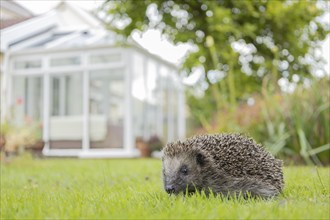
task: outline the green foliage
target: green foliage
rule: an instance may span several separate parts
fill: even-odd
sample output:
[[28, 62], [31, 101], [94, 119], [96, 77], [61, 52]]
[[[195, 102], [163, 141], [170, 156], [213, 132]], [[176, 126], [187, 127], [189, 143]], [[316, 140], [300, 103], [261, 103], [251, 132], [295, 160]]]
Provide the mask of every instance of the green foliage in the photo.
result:
[[[157, 28], [166, 36], [175, 43], [182, 42], [189, 42], [197, 46], [198, 51], [189, 55], [184, 65], [185, 69], [189, 72], [195, 67], [200, 65], [204, 67], [206, 75], [209, 70], [217, 70], [226, 74], [225, 78], [212, 83], [209, 78], [205, 78], [210, 87], [204, 96], [210, 96], [205, 99], [199, 99], [197, 102], [208, 103], [212, 98], [213, 102], [220, 102], [211, 90], [213, 86], [221, 91], [221, 107], [227, 103], [234, 105], [237, 100], [244, 99], [247, 95], [261, 91], [261, 81], [266, 75], [271, 75], [274, 83], [283, 76], [290, 79], [294, 73], [306, 77], [311, 77], [311, 66], [320, 66], [320, 59], [314, 56], [314, 52], [317, 47], [317, 42], [323, 40], [329, 32], [329, 24], [322, 23], [316, 18], [325, 12], [325, 2], [309, 1], [242, 1], [211, 0], [199, 1], [183, 0], [179, 1], [165, 0], [148, 0], [143, 1], [123, 0], [119, 1], [107, 1], [103, 6], [103, 10], [110, 15], [105, 19], [110, 28], [128, 37], [134, 30], [144, 31], [150, 28]], [[203, 118], [210, 119], [213, 113], [220, 109], [211, 108], [203, 108]], [[190, 96], [189, 103], [192, 111], [200, 112], [199, 107], [195, 108], [196, 98]], [[251, 49], [247, 54], [241, 51], [242, 47]], [[309, 54], [313, 55], [308, 57], [312, 62], [308, 63], [305, 58]], [[119, 29], [117, 24], [121, 24]]]
[[299, 84], [292, 94], [280, 92], [271, 93], [268, 82], [264, 83], [262, 95], [254, 97], [255, 102], [251, 107], [247, 104], [243, 103], [235, 108], [227, 109], [218, 112], [213, 118], [213, 123], [203, 124], [207, 132], [217, 133], [220, 132], [240, 132], [248, 134], [264, 145], [270, 152], [281, 157], [293, 159], [294, 162], [304, 162], [308, 164], [314, 164], [321, 165], [330, 163], [330, 127], [329, 123], [330, 117], [330, 107], [329, 78], [325, 78], [312, 81], [311, 85], [307, 87]]
[[[313, 71], [317, 70], [326, 73], [322, 66], [322, 60], [315, 55], [320, 43], [330, 32], [329, 23], [323, 23], [317, 18], [326, 12], [326, 3], [322, 1], [289, 1], [281, 0], [259, 1], [238, 1], [216, 0], [197, 1], [185, 0], [176, 1], [168, 0], [153, 0], [141, 1], [123, 0], [121, 1], [107, 1], [102, 9], [108, 12], [109, 16], [106, 20], [114, 30], [128, 37], [135, 30], [145, 31], [150, 28], [157, 28], [174, 43], [189, 42], [199, 49], [195, 52], [188, 55], [183, 67], [189, 74], [194, 67], [203, 66], [205, 71], [204, 94], [203, 98], [194, 96], [195, 88], [190, 88], [187, 93], [187, 100], [194, 123], [211, 132], [239, 131], [249, 134], [267, 146], [273, 153], [311, 164], [329, 163], [329, 109], [326, 79], [320, 82], [314, 82], [310, 89], [305, 89], [302, 85], [307, 79], [311, 80]], [[291, 95], [282, 94], [279, 90], [278, 80], [282, 78], [292, 82], [299, 75], [297, 90]], [[251, 97], [256, 98], [256, 104], [252, 107], [241, 104]], [[113, 28], [123, 17], [126, 22], [119, 28]], [[317, 93], [320, 87], [323, 94]], [[220, 73], [225, 77], [215, 76]]]
[[154, 136], [151, 136], [147, 143], [151, 150], [152, 151], [161, 151], [164, 145], [160, 138], [156, 135], [152, 135]]
[[299, 154], [304, 161], [309, 164], [330, 164], [330, 128], [329, 130], [330, 109], [329, 78], [324, 78], [320, 80], [315, 80], [309, 88], [305, 88], [301, 84], [297, 87], [293, 94], [281, 95], [281, 101], [275, 101], [270, 93], [266, 94], [267, 89], [264, 93], [265, 103], [263, 111], [264, 119], [264, 124], [267, 128], [264, 134], [264, 140], [267, 139], [266, 143], [270, 149], [277, 149], [278, 153], [286, 154], [292, 156]]
[[168, 196], [162, 187], [161, 174], [161, 161], [157, 160], [82, 160], [68, 159], [36, 160], [21, 157], [16, 159], [8, 164], [1, 164], [1, 219], [329, 219], [329, 190], [328, 183], [330, 176], [329, 168], [299, 167], [289, 167], [284, 169], [285, 186], [283, 194], [277, 198], [269, 201], [232, 199], [228, 200], [222, 200], [218, 197], [207, 198], [202, 194], [197, 194], [189, 197], [177, 196]]
[[28, 117], [26, 117], [21, 125], [17, 125], [13, 122], [9, 122], [9, 120], [4, 120], [1, 124], [1, 135], [4, 140], [5, 140], [4, 149], [5, 152], [14, 152], [16, 153], [20, 151], [24, 151], [25, 148], [27, 148], [31, 147], [39, 141], [42, 140], [42, 125], [39, 121], [35, 121]]

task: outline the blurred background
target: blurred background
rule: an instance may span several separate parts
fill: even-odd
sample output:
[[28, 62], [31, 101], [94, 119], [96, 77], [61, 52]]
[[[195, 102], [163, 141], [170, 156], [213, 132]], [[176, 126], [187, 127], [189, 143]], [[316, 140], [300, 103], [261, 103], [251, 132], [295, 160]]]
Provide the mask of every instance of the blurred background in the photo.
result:
[[134, 157], [159, 151], [164, 143], [200, 133], [240, 132], [252, 137], [275, 155], [285, 160], [287, 164], [329, 165], [330, 161], [330, 66], [329, 54], [330, 28], [330, 3], [326, 1], [228, 1], [224, 0], [196, 1], [147, 0], [141, 1], [26, 1], [1, 1], [1, 148], [5, 155], [16, 155], [25, 150], [48, 156], [103, 157]]

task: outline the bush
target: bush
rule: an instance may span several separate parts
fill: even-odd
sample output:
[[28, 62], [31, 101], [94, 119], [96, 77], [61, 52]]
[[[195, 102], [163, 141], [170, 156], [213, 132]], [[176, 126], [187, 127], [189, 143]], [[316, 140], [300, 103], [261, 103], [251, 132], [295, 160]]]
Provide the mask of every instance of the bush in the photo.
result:
[[10, 153], [19, 153], [27, 148], [31, 148], [32, 147], [42, 139], [42, 126], [40, 122], [34, 121], [30, 118], [26, 117], [22, 125], [16, 125], [7, 121], [4, 121], [1, 125], [1, 135], [3, 139], [4, 137], [5, 142], [3, 151]]
[[207, 132], [241, 132], [253, 137], [257, 142], [261, 142], [269, 151], [276, 155], [285, 159], [289, 159], [295, 163], [301, 163], [321, 165], [330, 164], [330, 131], [329, 127], [330, 115], [330, 111], [329, 78], [322, 79], [313, 81], [310, 86], [298, 85], [293, 93], [276, 92], [272, 93], [268, 85], [264, 85], [262, 94], [254, 97], [255, 103], [251, 106], [245, 103], [239, 105], [235, 108], [226, 108], [216, 114], [212, 124], [207, 130]]
[[150, 147], [151, 151], [161, 151], [162, 147], [163, 149], [163, 144], [161, 140], [157, 135], [153, 135], [153, 137], [152, 135], [148, 141], [148, 146]]

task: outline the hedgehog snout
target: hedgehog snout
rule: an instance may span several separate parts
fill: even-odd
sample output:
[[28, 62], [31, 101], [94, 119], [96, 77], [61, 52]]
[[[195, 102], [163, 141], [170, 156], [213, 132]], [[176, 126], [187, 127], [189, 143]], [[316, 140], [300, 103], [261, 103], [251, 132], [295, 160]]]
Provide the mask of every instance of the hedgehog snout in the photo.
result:
[[173, 194], [175, 191], [175, 189], [173, 185], [166, 185], [165, 187], [165, 191], [169, 194]]
[[176, 191], [175, 185], [175, 181], [174, 180], [167, 177], [165, 177], [164, 180], [164, 190], [169, 194], [174, 194]]

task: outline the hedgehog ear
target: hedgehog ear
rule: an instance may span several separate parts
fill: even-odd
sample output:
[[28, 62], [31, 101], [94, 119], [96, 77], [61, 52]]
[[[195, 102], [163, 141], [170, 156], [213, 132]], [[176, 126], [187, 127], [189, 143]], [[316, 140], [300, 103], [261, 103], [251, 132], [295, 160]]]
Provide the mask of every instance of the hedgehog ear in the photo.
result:
[[203, 154], [199, 153], [197, 153], [196, 158], [197, 164], [200, 164], [198, 165], [203, 166], [205, 163], [205, 158]]

